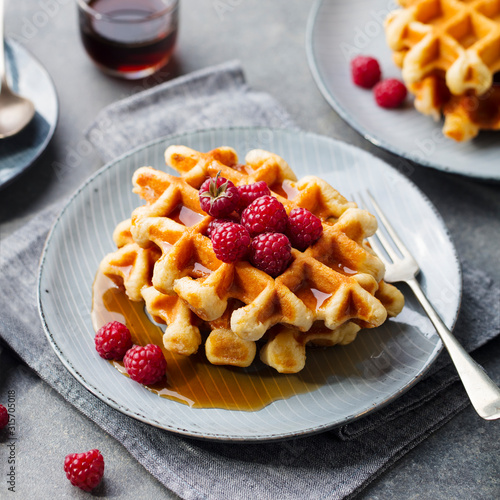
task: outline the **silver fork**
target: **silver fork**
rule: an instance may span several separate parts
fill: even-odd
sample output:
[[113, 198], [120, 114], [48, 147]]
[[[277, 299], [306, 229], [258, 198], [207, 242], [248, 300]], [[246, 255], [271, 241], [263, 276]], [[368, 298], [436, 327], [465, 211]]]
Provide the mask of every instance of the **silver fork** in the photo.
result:
[[[444, 345], [447, 349], [460, 377], [472, 404], [481, 418], [488, 420], [495, 420], [500, 418], [500, 389], [487, 375], [484, 369], [470, 357], [443, 322], [423, 292], [415, 276], [421, 271], [416, 261], [398, 236], [379, 206], [369, 191], [365, 192], [369, 198], [379, 220], [379, 225], [383, 225], [393, 241], [392, 242], [378, 229], [375, 236], [368, 238], [372, 248], [386, 266], [386, 273], [384, 279], [387, 283], [406, 282], [410, 287], [434, 326]], [[367, 204], [360, 193], [357, 198], [361, 200], [360, 208], [366, 208]], [[395, 250], [395, 246], [402, 253], [401, 258]], [[391, 260], [387, 259], [382, 249], [384, 250]]]

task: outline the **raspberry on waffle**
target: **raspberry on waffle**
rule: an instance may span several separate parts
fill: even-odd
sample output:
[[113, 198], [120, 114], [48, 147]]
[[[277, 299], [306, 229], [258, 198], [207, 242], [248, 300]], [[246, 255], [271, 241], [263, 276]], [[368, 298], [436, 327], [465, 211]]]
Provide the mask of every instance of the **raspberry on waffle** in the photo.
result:
[[[376, 218], [346, 199], [324, 181], [311, 175], [298, 181], [287, 163], [277, 155], [260, 150], [249, 151], [243, 164], [238, 163], [237, 154], [230, 148], [219, 148], [205, 154], [182, 146], [170, 146], [165, 154], [168, 164], [180, 172], [180, 178], [145, 166], [137, 170], [133, 177], [134, 189], [147, 203], [133, 211], [131, 223], [124, 222], [115, 232], [115, 241], [125, 245], [103, 260], [102, 270], [121, 279], [130, 298], [143, 297], [150, 315], [159, 317], [169, 325], [166, 331], [166, 347], [174, 351], [189, 354], [197, 348], [201, 341], [198, 327], [206, 327], [210, 332], [205, 343], [207, 357], [211, 363], [249, 366], [256, 355], [257, 341], [264, 342], [260, 359], [282, 372], [296, 372], [303, 368], [305, 361], [305, 346], [309, 343], [328, 345], [351, 342], [359, 329], [379, 326], [390, 315], [396, 315], [403, 307], [403, 297], [397, 289], [383, 282], [384, 266], [363, 240], [376, 230]], [[218, 260], [206, 232], [213, 218], [201, 210], [198, 189], [208, 176], [215, 177], [218, 173], [238, 186], [264, 181], [270, 187], [271, 195], [282, 203], [287, 213], [304, 207], [322, 222], [323, 230], [320, 238], [304, 251], [292, 249], [289, 267], [275, 278], [256, 268], [247, 259], [227, 264]], [[143, 266], [142, 274], [132, 266], [124, 272], [113, 260], [123, 258], [128, 252], [136, 253], [123, 261]], [[187, 341], [179, 327], [174, 340], [168, 333], [175, 323], [185, 326]]]

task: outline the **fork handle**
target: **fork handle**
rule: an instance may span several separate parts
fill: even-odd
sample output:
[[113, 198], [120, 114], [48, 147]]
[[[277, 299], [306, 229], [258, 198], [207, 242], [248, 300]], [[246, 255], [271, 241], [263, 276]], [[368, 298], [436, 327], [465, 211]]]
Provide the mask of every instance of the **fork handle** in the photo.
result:
[[476, 411], [483, 419], [490, 420], [500, 419], [500, 389], [488, 376], [483, 368], [476, 362], [469, 355], [452, 334], [443, 322], [425, 295], [416, 279], [412, 279], [407, 281], [412, 290], [424, 309], [434, 326], [449, 354], [454, 364], [471, 402]]

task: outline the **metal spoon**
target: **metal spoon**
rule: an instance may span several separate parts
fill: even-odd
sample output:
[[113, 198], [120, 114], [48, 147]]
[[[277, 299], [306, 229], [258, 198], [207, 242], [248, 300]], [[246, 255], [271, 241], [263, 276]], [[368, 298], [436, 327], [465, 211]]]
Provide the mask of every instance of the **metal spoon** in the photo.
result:
[[5, 138], [13, 135], [21, 131], [33, 118], [35, 111], [34, 105], [30, 100], [17, 95], [9, 87], [6, 79], [5, 70], [4, 33], [4, 0], [0, 0], [0, 82], [1, 86], [0, 95], [0, 138]]

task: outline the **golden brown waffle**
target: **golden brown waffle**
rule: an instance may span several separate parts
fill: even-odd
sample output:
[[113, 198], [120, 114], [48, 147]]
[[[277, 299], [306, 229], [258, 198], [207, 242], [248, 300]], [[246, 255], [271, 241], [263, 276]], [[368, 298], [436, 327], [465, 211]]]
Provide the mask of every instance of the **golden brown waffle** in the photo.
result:
[[[153, 282], [154, 287], [165, 294], [176, 294], [184, 300], [198, 316], [207, 321], [219, 318], [225, 312], [229, 298], [239, 300], [245, 305], [232, 313], [231, 329], [243, 339], [258, 340], [274, 325], [280, 323], [308, 331], [315, 320], [323, 320], [329, 329], [334, 329], [354, 317], [364, 327], [378, 326], [386, 319], [386, 309], [366, 289], [382, 279], [384, 271], [382, 263], [362, 245], [362, 240], [376, 230], [376, 221], [368, 212], [356, 208], [326, 183], [314, 177], [307, 177], [296, 183], [287, 180], [290, 189], [296, 190], [293, 200], [286, 198], [274, 191], [286, 181], [286, 172], [271, 154], [258, 153], [258, 161], [254, 163], [255, 151], [247, 160], [247, 168], [256, 169], [248, 174], [224, 165], [216, 160], [206, 161], [205, 155], [200, 155], [199, 160], [187, 170], [178, 158], [186, 157], [191, 165], [195, 152], [191, 150], [188, 155], [177, 152], [177, 147], [170, 147], [166, 153], [167, 158], [174, 156], [178, 159], [173, 166], [183, 173], [182, 179], [145, 167], [134, 174], [135, 191], [140, 193], [144, 185], [162, 186], [155, 201], [134, 211], [132, 218], [132, 234], [139, 245], [148, 247], [153, 242], [161, 248], [167, 242], [167, 250], [155, 264]], [[323, 237], [303, 253], [292, 249], [292, 261], [288, 269], [275, 280], [246, 261], [240, 261], [234, 264], [224, 264], [215, 257], [210, 240], [203, 234], [212, 218], [202, 212], [198, 199], [198, 188], [207, 176], [215, 176], [218, 171], [237, 185], [250, 183], [265, 177], [274, 194], [283, 204], [288, 211], [298, 206], [307, 208], [325, 221]], [[190, 210], [188, 223], [195, 222], [192, 226], [179, 224], [177, 212], [179, 204]], [[196, 268], [205, 270], [205, 275], [200, 277], [192, 275]], [[314, 293], [323, 295], [322, 304], [318, 306]], [[185, 178], [189, 178], [196, 188], [187, 183]]]
[[187, 305], [175, 295], [169, 296], [160, 293], [152, 285], [151, 280], [154, 264], [161, 254], [157, 248], [151, 247], [145, 249], [138, 246], [133, 240], [130, 232], [131, 220], [128, 219], [119, 224], [114, 232], [113, 237], [119, 250], [107, 255], [100, 264], [100, 271], [111, 279], [119, 286], [123, 286], [130, 300], [135, 301], [144, 301], [147, 310], [156, 322], [168, 324], [163, 337], [165, 347], [171, 351], [185, 355], [190, 355], [196, 352], [201, 342], [201, 335], [198, 327], [200, 322], [191, 311]]
[[410, 91], [415, 94], [415, 106], [417, 110], [424, 114], [433, 116], [437, 120], [442, 114], [444, 118], [443, 134], [459, 142], [469, 140], [477, 136], [481, 130], [500, 130], [500, 86], [495, 85], [484, 94], [479, 96], [473, 91], [468, 91], [463, 95], [457, 96], [450, 94], [442, 78], [435, 76], [428, 76], [421, 82], [410, 86]]
[[[206, 328], [210, 332], [205, 344], [206, 357], [214, 364], [250, 365], [256, 354], [256, 341], [265, 342], [260, 352], [261, 359], [281, 372], [296, 372], [303, 368], [305, 361], [305, 346], [309, 343], [328, 345], [351, 342], [361, 327], [376, 327], [389, 315], [396, 315], [403, 307], [403, 298], [398, 290], [382, 281], [385, 268], [363, 240], [376, 230], [376, 222], [373, 216], [349, 202], [325, 182], [315, 177], [307, 177], [299, 181], [283, 159], [274, 154], [259, 150], [250, 151], [243, 166], [231, 148], [219, 148], [208, 153], [201, 153], [182, 146], [171, 146], [165, 153], [167, 163], [179, 171], [181, 178], [145, 166], [134, 173], [134, 189], [147, 203], [133, 211], [131, 222], [124, 221], [114, 233], [119, 250], [104, 259], [101, 269], [122, 281], [131, 299], [143, 298], [150, 314], [168, 323], [167, 333], [177, 321], [190, 331], [185, 342], [179, 329], [167, 348], [180, 353], [179, 346], [188, 354], [201, 343], [198, 327]], [[212, 218], [201, 211], [197, 190], [208, 176], [214, 177], [220, 171], [222, 176], [240, 185], [264, 180], [289, 213], [295, 207], [306, 207], [323, 221], [323, 236], [303, 253], [292, 248], [292, 261], [287, 270], [275, 279], [245, 261], [229, 264], [219, 261], [205, 232]], [[124, 273], [120, 262], [132, 266]]]
[[443, 76], [450, 92], [455, 95], [464, 95], [469, 89], [480, 95], [489, 90], [493, 83], [493, 74], [500, 69], [500, 2], [493, 0], [397, 0], [403, 8], [392, 12], [386, 21], [386, 33], [388, 44], [394, 52], [394, 60], [402, 69], [402, 76], [408, 86], [420, 82], [429, 75]]

